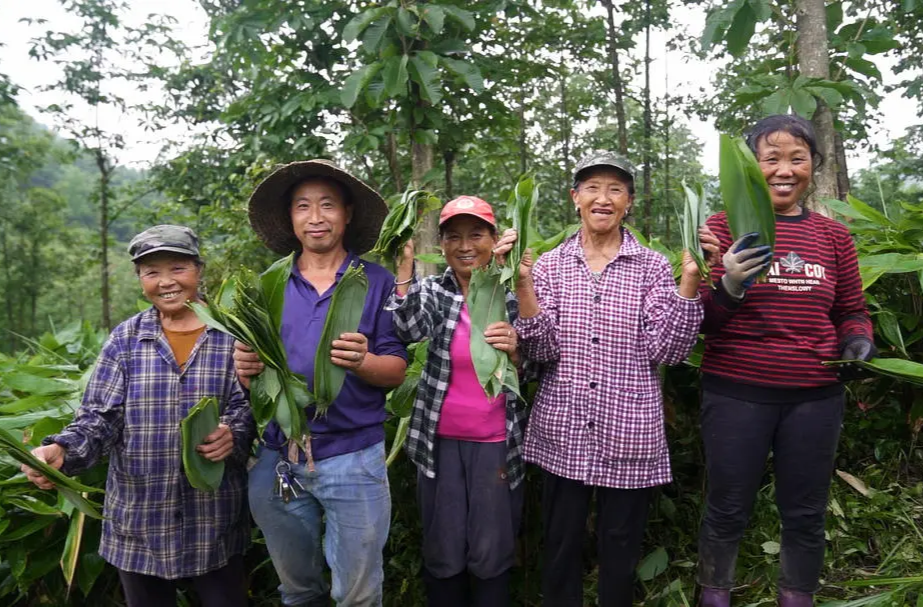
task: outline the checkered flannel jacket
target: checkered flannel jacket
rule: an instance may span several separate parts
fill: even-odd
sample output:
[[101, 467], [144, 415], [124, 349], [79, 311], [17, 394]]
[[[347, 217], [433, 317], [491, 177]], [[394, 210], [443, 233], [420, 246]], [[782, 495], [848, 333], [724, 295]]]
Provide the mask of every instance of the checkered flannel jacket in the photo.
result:
[[[408, 343], [430, 339], [427, 360], [419, 383], [405, 446], [409, 457], [428, 478], [436, 476], [434, 450], [437, 427], [442, 407], [448, 388], [451, 370], [450, 344], [465, 300], [451, 268], [440, 276], [430, 276], [420, 280], [415, 277], [403, 299], [393, 293], [386, 309], [392, 310], [395, 330], [399, 338]], [[524, 467], [521, 454], [527, 416], [526, 405], [512, 391], [506, 391], [506, 417], [507, 473], [511, 489], [517, 487], [524, 477]], [[506, 305], [511, 324], [518, 316], [518, 303], [513, 293], [507, 291]]]

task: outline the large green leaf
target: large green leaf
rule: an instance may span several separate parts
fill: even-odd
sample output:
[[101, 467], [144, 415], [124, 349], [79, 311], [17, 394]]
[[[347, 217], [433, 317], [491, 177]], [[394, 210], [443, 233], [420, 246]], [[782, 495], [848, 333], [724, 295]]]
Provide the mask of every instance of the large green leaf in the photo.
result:
[[[435, 54], [423, 51], [416, 52], [410, 57], [409, 66], [409, 71], [411, 78], [420, 86], [420, 94], [423, 99], [433, 105], [438, 104], [443, 95], [440, 72], [436, 67], [435, 58]], [[430, 55], [435, 59], [431, 62], [429, 58]]]
[[481, 73], [477, 66], [466, 61], [448, 58], [449, 57], [441, 57], [440, 61], [451, 73], [462, 78], [466, 85], [476, 93], [481, 93], [484, 88], [484, 81]]
[[346, 369], [334, 364], [330, 359], [331, 343], [345, 333], [355, 333], [358, 329], [364, 309], [369, 285], [362, 264], [349, 267], [337, 283], [332, 295], [314, 362], [314, 397], [317, 414], [322, 415], [338, 396], [346, 376]]
[[76, 576], [76, 572], [80, 556], [86, 517], [85, 513], [79, 512], [71, 517], [65, 542], [65, 546], [61, 556], [60, 563], [61, 569], [67, 585], [67, 594], [70, 594]]
[[393, 97], [404, 95], [406, 93], [409, 76], [407, 67], [409, 60], [409, 56], [403, 53], [402, 55], [391, 57], [385, 63], [383, 70], [383, 81], [386, 94]]
[[197, 447], [201, 445], [207, 436], [217, 429], [219, 422], [218, 400], [213, 397], [204, 397], [194, 406], [190, 410], [180, 425], [182, 440], [182, 452], [183, 468], [190, 485], [199, 490], [213, 492], [219, 488], [223, 478], [225, 467], [225, 461], [210, 461], [197, 451]]
[[492, 399], [500, 395], [504, 386], [518, 392], [519, 387], [515, 369], [506, 353], [496, 349], [485, 340], [484, 333], [489, 325], [508, 320], [505, 301], [506, 293], [501, 280], [501, 270], [493, 265], [485, 269], [474, 269], [469, 283], [468, 294], [466, 299], [471, 325], [470, 345], [473, 364], [480, 383], [488, 397]]
[[473, 15], [471, 12], [454, 5], [443, 5], [442, 8], [444, 10], [446, 17], [460, 23], [466, 30], [471, 31], [475, 29], [475, 20]]
[[360, 68], [354, 72], [347, 78], [341, 91], [341, 101], [345, 107], [352, 108], [355, 104], [361, 91], [366, 88], [369, 82], [382, 67], [381, 62], [376, 62]]
[[281, 332], [282, 317], [284, 305], [284, 297], [286, 286], [291, 275], [294, 252], [288, 256], [276, 261], [260, 275], [261, 288], [266, 301], [268, 314], [273, 326], [277, 332]]
[[428, 25], [434, 34], [438, 35], [442, 33], [446, 14], [444, 11], [443, 7], [436, 4], [427, 4], [423, 6], [421, 17]]
[[507, 257], [507, 262], [501, 274], [501, 280], [510, 290], [515, 291], [519, 275], [519, 267], [529, 243], [532, 239], [533, 227], [533, 213], [539, 197], [539, 188], [532, 176], [523, 175], [514, 187], [510, 195], [507, 206], [507, 212], [513, 229], [517, 230], [517, 239]]
[[366, 53], [373, 54], [377, 53], [392, 22], [392, 16], [389, 14], [384, 14], [371, 24], [366, 30], [362, 40], [363, 48]]
[[703, 278], [707, 281], [710, 274], [710, 270], [703, 256], [698, 230], [705, 223], [705, 211], [704, 192], [701, 184], [696, 183], [690, 188], [683, 180], [682, 187], [685, 195], [681, 225], [682, 242], [684, 250], [688, 251], [695, 261]]
[[908, 360], [897, 358], [875, 358], [870, 361], [846, 360], [831, 361], [823, 363], [826, 365], [854, 364], [864, 369], [902, 381], [919, 385], [923, 385], [923, 364]]
[[735, 57], [739, 57], [749, 47], [749, 43], [755, 31], [757, 20], [757, 16], [749, 2], [743, 2], [735, 14], [730, 26], [727, 31], [725, 36], [727, 43], [728, 52]]
[[735, 240], [748, 233], [755, 232], [760, 235], [752, 246], [766, 245], [773, 247], [775, 243], [775, 215], [767, 183], [752, 153], [743, 141], [722, 134], [720, 141], [720, 155], [719, 172], [720, 188], [730, 230]]
[[343, 30], [342, 36], [344, 41], [348, 43], [356, 40], [361, 33], [375, 20], [389, 9], [385, 7], [376, 7], [362, 12], [351, 19], [346, 25]]

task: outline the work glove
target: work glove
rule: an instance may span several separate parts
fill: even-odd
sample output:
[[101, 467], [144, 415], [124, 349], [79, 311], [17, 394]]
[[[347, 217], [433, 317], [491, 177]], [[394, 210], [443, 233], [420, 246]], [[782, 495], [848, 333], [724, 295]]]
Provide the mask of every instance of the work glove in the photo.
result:
[[759, 237], [759, 233], [748, 233], [743, 236], [733, 243], [723, 257], [725, 272], [721, 279], [724, 290], [735, 300], [739, 300], [743, 298], [746, 292], [754, 282], [757, 276], [772, 263], [772, 250], [768, 245], [749, 247]]
[[[853, 360], [868, 361], [876, 357], [878, 353], [876, 346], [872, 340], [864, 336], [852, 336], [846, 340], [841, 349], [841, 360]], [[838, 366], [838, 376], [841, 381], [847, 381], [860, 378], [865, 375], [865, 370], [854, 364], [846, 364]]]

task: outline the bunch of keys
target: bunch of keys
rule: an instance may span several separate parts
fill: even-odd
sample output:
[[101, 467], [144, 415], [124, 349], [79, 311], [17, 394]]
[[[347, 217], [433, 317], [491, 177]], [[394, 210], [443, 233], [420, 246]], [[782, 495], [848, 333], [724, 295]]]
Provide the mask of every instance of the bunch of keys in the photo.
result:
[[288, 503], [293, 499], [299, 498], [299, 491], [303, 492], [306, 490], [293, 472], [290, 463], [283, 459], [278, 462], [275, 469], [276, 475], [274, 483], [274, 493], [282, 499], [284, 503]]

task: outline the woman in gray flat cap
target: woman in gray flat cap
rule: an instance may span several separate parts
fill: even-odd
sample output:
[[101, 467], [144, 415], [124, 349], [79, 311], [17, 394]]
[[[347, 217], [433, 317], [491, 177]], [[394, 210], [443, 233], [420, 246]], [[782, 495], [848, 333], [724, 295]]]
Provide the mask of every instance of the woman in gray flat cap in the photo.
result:
[[[176, 581], [188, 578], [205, 607], [244, 607], [248, 601], [243, 555], [249, 540], [249, 514], [246, 501], [247, 474], [245, 466], [255, 429], [247, 397], [238, 382], [232, 361], [233, 337], [203, 326], [186, 302], [201, 301], [199, 290], [203, 265], [194, 231], [183, 226], [157, 225], [134, 237], [129, 248], [144, 295], [154, 305], [117, 326], [106, 341], [73, 422], [56, 435], [48, 436], [32, 454], [68, 474], [77, 474], [109, 456], [100, 556], [117, 568], [128, 607], [176, 606]], [[226, 462], [222, 485], [213, 493], [192, 488], [182, 470], [180, 422], [202, 397], [217, 397], [221, 413], [220, 424], [197, 449], [208, 460]], [[54, 486], [43, 476], [24, 465], [23, 470], [37, 486], [48, 490]]]

